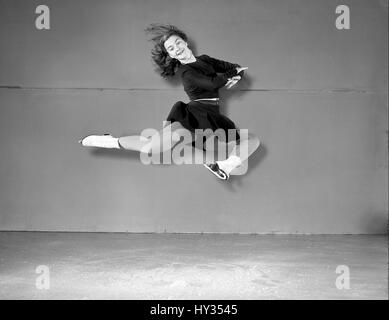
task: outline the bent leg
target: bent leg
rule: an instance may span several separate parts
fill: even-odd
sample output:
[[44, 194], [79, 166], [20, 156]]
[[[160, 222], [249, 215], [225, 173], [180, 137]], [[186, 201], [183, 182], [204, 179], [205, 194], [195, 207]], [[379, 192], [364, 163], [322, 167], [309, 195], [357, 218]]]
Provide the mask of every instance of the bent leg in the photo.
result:
[[249, 132], [248, 137], [249, 138], [240, 141], [239, 144], [235, 145], [230, 154], [230, 156], [233, 155], [239, 156], [239, 157], [242, 162], [248, 159], [249, 156], [257, 150], [260, 144], [260, 142], [259, 138], [255, 135]]
[[220, 169], [221, 169], [229, 175], [239, 175], [246, 171], [247, 167], [245, 169], [242, 165], [249, 157], [252, 154], [257, 150], [260, 144], [259, 138], [253, 134], [249, 133], [247, 139], [241, 139], [239, 144], [235, 145], [232, 150], [229, 154], [229, 156], [226, 160], [222, 161], [216, 161]]

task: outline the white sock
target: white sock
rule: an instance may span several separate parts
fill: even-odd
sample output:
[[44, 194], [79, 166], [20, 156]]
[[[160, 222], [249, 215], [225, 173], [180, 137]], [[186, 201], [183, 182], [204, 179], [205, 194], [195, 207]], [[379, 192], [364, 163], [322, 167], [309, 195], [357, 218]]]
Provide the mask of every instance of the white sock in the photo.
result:
[[114, 142], [113, 140], [114, 148], [120, 149], [121, 148], [119, 142], [119, 138], [113, 138]]
[[237, 156], [233, 155], [227, 159], [223, 161], [216, 161], [217, 165], [218, 163], [219, 168], [226, 172], [228, 174], [230, 174], [235, 168], [239, 167], [242, 163], [241, 159]]
[[104, 135], [97, 145], [97, 146], [105, 148], [118, 149], [120, 149], [121, 148], [119, 144], [119, 138], [113, 137], [110, 135]]
[[111, 135], [105, 135], [101, 136], [101, 141], [98, 141], [97, 146], [104, 147], [102, 148], [120, 149], [119, 140], [119, 138], [114, 137]]

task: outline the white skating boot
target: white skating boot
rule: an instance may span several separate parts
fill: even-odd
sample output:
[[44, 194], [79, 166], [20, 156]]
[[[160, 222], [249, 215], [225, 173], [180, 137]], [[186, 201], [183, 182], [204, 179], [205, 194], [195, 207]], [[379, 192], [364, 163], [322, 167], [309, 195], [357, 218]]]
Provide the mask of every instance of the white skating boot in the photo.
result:
[[91, 147], [107, 148], [114, 149], [120, 149], [118, 138], [116, 138], [109, 134], [105, 134], [103, 135], [90, 135], [80, 140], [79, 141], [79, 142], [82, 146]]

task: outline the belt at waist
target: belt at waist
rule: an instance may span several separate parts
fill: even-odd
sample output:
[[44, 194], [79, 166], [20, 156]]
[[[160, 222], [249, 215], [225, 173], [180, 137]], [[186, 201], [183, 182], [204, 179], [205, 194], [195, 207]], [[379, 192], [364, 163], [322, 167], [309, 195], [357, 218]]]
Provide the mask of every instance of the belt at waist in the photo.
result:
[[202, 103], [210, 104], [215, 105], [219, 105], [219, 98], [205, 98], [201, 99], [196, 99], [191, 101], [194, 101]]

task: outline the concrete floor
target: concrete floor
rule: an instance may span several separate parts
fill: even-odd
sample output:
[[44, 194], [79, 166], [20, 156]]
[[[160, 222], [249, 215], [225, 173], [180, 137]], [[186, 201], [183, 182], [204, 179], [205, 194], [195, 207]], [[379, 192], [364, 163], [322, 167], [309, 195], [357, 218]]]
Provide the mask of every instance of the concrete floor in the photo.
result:
[[[0, 232], [0, 299], [388, 299], [388, 236], [344, 235], [227, 235], [205, 234], [132, 234], [84, 233], [4, 232]], [[338, 265], [348, 265], [350, 273], [350, 288], [341, 290], [335, 286], [337, 276], [336, 269]], [[37, 273], [36, 268], [40, 265], [49, 266], [51, 288], [38, 290], [36, 286]]]

